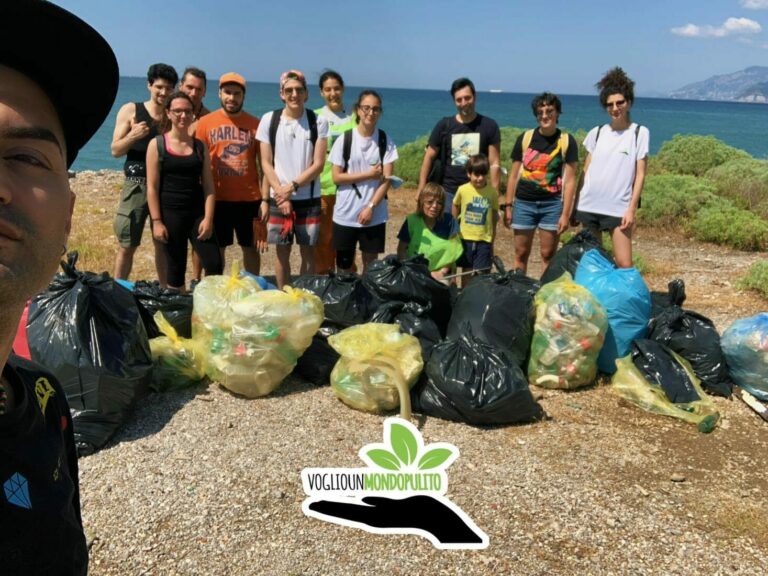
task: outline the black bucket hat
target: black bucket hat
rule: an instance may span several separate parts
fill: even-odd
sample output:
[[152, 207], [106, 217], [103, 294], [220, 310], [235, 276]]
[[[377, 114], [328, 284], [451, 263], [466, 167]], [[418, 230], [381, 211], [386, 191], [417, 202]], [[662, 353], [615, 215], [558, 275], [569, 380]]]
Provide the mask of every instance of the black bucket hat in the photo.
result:
[[21, 72], [40, 86], [54, 105], [63, 128], [67, 151], [67, 165], [71, 166], [80, 150], [100, 127], [110, 112], [116, 96], [119, 79], [119, 69], [114, 53], [105, 39], [89, 25], [75, 15], [45, 0], [1, 0], [0, 5], [0, 64]]

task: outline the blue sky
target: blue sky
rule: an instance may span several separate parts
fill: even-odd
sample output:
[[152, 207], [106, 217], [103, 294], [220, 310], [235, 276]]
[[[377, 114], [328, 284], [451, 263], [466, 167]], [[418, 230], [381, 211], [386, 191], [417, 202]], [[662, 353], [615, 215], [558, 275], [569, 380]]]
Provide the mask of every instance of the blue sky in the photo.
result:
[[171, 0], [115, 2], [111, 0], [53, 0], [95, 26], [113, 46], [124, 76], [143, 76], [152, 62], [166, 62], [182, 70], [186, 65], [200, 66], [213, 78], [226, 71], [240, 71], [248, 80], [276, 82], [281, 71], [290, 68], [302, 69], [313, 83], [326, 66], [340, 71], [349, 85], [444, 89], [458, 76], [469, 75], [480, 89], [496, 88], [516, 92], [552, 91], [575, 94], [594, 94], [593, 85], [608, 68], [620, 64], [636, 82], [638, 95], [657, 95], [708, 77], [768, 63], [768, 0], [553, 0], [542, 2], [463, 0], [366, 0], [329, 2], [297, 0], [279, 2]]

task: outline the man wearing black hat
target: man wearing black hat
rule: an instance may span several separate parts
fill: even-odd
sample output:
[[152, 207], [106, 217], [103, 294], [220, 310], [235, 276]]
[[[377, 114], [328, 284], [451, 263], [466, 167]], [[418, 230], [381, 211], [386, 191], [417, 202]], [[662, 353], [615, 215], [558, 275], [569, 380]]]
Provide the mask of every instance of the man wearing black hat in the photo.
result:
[[[87, 574], [88, 556], [80, 513], [78, 473], [70, 413], [64, 394], [54, 377], [36, 365], [11, 354], [11, 344], [26, 301], [48, 284], [64, 251], [70, 230], [74, 196], [69, 187], [68, 170], [80, 150], [104, 121], [116, 96], [119, 70], [113, 52], [103, 38], [85, 22], [44, 0], [18, 0], [0, 3], [0, 573], [6, 575]], [[96, 80], [100, 89], [83, 99], [82, 89]], [[50, 49], [49, 39], [56, 38], [57, 49]]]

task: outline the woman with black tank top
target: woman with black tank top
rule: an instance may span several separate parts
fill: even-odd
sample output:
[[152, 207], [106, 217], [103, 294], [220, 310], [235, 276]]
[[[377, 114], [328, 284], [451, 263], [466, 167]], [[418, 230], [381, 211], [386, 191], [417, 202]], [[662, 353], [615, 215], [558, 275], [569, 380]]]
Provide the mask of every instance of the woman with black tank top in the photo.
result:
[[194, 121], [192, 100], [185, 93], [175, 92], [167, 100], [165, 105], [166, 127], [170, 122], [170, 129], [150, 142], [147, 149], [147, 196], [154, 238], [162, 243], [167, 257], [167, 268], [168, 288], [184, 291], [187, 259], [187, 242], [191, 242], [196, 253], [200, 256], [206, 275], [221, 274], [223, 270], [221, 254], [214, 233], [213, 223], [215, 203], [214, 187], [208, 151], [202, 142], [189, 134], [189, 125]]

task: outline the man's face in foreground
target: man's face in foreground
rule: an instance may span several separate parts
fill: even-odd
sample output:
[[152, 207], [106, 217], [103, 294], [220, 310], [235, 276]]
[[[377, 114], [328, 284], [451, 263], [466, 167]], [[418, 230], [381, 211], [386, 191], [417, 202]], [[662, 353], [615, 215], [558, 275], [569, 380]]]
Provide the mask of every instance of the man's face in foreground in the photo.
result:
[[45, 287], [55, 272], [69, 234], [74, 197], [69, 187], [64, 135], [58, 116], [51, 102], [39, 86], [27, 77], [13, 69], [0, 65], [0, 306], [25, 300]]

